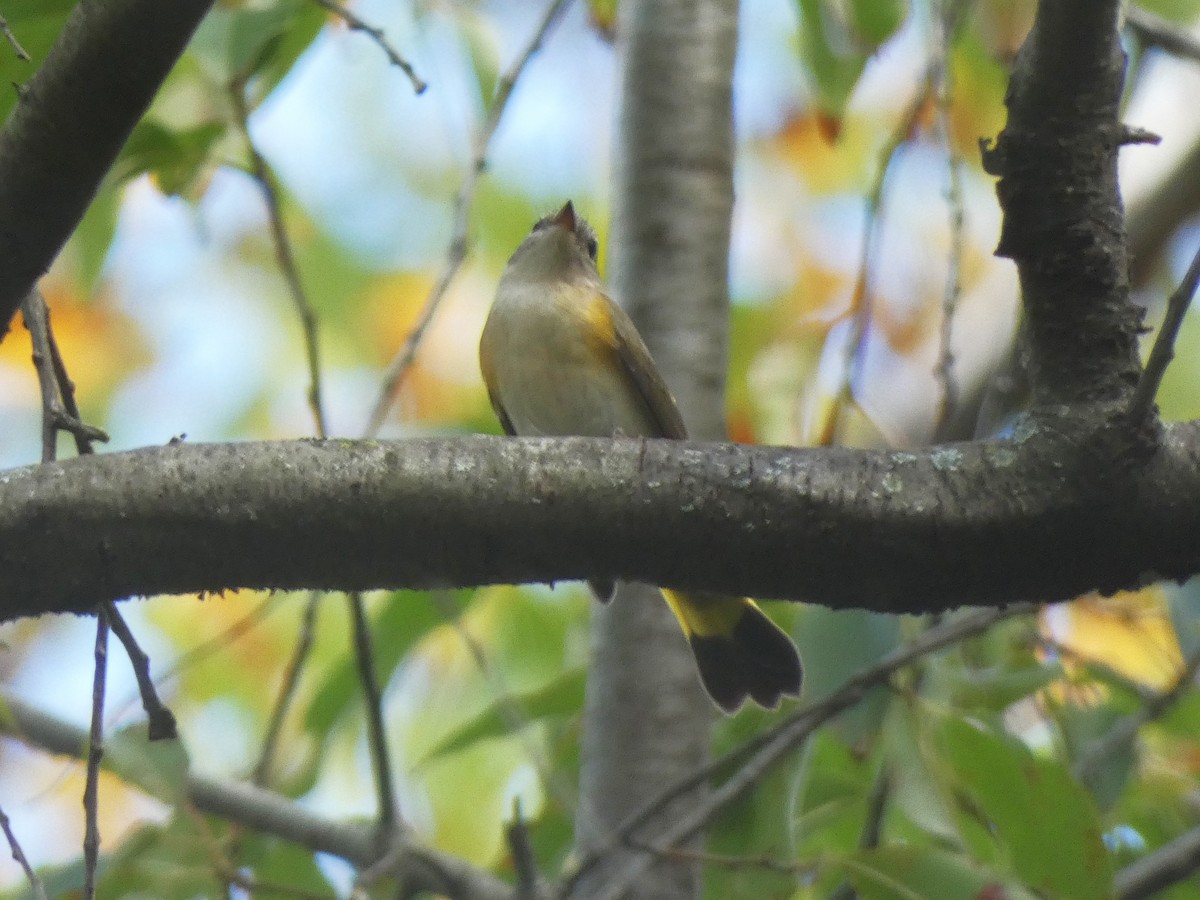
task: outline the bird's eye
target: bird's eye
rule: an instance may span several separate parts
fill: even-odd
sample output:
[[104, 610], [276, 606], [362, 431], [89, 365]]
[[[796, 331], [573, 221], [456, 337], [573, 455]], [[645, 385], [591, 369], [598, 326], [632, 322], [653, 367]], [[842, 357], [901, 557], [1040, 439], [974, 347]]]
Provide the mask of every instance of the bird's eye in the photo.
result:
[[597, 258], [598, 248], [598, 241], [593, 235], [586, 238], [585, 246], [590, 257], [594, 262]]

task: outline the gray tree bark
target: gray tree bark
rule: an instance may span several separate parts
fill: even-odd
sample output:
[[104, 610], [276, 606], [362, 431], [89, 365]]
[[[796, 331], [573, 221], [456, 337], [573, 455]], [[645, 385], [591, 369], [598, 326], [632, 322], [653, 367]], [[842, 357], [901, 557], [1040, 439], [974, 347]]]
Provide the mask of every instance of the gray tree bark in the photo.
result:
[[[614, 295], [631, 313], [680, 406], [691, 434], [702, 439], [725, 439], [724, 400], [728, 322], [727, 264], [732, 206], [733, 143], [731, 85], [737, 35], [737, 0], [628, 0], [619, 7], [618, 38], [621, 66], [620, 109], [609, 282]], [[584, 727], [583, 761], [576, 841], [584, 858], [662, 785], [707, 761], [713, 707], [700, 688], [690, 650], [657, 590], [644, 584], [623, 584], [612, 602], [595, 613]], [[698, 897], [701, 887], [699, 862], [660, 860], [644, 873], [628, 896], [649, 898]], [[575, 897], [596, 894], [610, 877], [626, 868], [634, 851], [617, 848], [578, 881]], [[665, 809], [658, 821], [665, 824], [702, 798], [696, 791]]]

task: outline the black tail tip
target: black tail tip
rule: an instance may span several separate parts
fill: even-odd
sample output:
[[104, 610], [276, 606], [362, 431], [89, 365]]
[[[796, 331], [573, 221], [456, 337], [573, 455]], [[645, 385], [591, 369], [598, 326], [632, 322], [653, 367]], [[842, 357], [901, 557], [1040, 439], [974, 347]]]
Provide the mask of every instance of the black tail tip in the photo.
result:
[[793, 641], [757, 607], [748, 605], [731, 634], [718, 636], [692, 636], [690, 642], [704, 688], [716, 704], [726, 713], [735, 713], [748, 698], [766, 709], [776, 709], [784, 696], [799, 696], [803, 680], [803, 669], [799, 654]]

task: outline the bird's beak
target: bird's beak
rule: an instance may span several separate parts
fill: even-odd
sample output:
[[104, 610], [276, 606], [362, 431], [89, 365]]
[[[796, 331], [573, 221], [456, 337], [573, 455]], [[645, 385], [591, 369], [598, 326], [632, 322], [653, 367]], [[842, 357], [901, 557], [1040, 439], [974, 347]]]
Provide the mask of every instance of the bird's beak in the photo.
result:
[[555, 225], [563, 228], [569, 232], [574, 232], [576, 225], [576, 217], [572, 202], [568, 200], [564, 206], [552, 220]]

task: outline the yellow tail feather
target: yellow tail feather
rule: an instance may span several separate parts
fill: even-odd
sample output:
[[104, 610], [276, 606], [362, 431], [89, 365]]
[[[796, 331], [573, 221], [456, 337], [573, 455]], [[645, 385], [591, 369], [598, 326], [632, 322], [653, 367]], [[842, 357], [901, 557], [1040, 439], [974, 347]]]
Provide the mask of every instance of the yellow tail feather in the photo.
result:
[[751, 599], [699, 592], [685, 593], [663, 588], [662, 594], [678, 620], [691, 646], [704, 688], [718, 706], [731, 714], [749, 697], [765, 708], [775, 708], [783, 695], [797, 696], [800, 692], [803, 673], [798, 651], [789, 637]]

